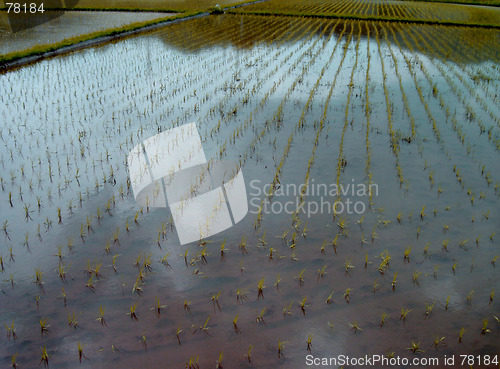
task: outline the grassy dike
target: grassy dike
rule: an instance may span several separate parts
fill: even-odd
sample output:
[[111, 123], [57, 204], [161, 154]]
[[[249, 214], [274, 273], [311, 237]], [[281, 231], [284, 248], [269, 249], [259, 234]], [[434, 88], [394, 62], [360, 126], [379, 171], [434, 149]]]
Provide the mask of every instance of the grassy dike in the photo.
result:
[[[133, 23], [125, 26], [91, 33], [68, 38], [54, 44], [40, 45], [27, 49], [5, 54], [0, 56], [0, 68], [7, 68], [14, 65], [13, 62], [35, 56], [39, 56], [43, 57], [48, 56], [53, 52], [60, 49], [71, 46], [77, 46], [86, 42], [89, 41], [101, 38], [111, 39], [115, 36], [126, 36], [133, 33], [138, 30], [163, 23], [168, 23], [177, 20], [190, 18], [203, 13], [202, 11], [191, 11], [168, 17], [147, 21]], [[23, 63], [15, 63], [18, 64], [25, 64]]]

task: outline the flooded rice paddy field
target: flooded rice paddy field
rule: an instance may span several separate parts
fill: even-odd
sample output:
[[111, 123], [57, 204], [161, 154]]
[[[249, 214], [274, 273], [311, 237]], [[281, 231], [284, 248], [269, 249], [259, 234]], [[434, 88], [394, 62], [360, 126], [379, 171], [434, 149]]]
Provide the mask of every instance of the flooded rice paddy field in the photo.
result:
[[236, 9], [232, 12], [253, 13], [261, 12], [275, 14], [316, 15], [339, 15], [402, 20], [437, 22], [455, 22], [463, 24], [475, 24], [500, 26], [500, 11], [497, 7], [479, 6], [473, 6], [461, 4], [450, 4], [435, 2], [398, 1], [388, 0], [344, 0], [336, 2], [324, 2], [316, 0], [295, 0], [284, 2], [277, 0], [271, 0], [254, 4]]
[[[60, 368], [166, 367], [214, 367], [223, 352], [222, 366], [304, 368], [308, 347], [315, 356], [378, 354], [425, 358], [456, 354], [497, 354], [500, 340], [498, 283], [500, 170], [498, 30], [317, 19], [226, 15], [192, 20], [144, 35], [47, 60], [0, 75], [1, 164], [1, 269], [0, 318], [7, 328], [1, 338], [0, 359], [4, 367], [10, 364], [13, 356], [20, 367], [43, 365]], [[126, 156], [136, 145], [159, 132], [195, 121], [208, 160], [227, 159], [242, 165], [250, 211], [237, 225], [212, 237], [181, 246], [168, 209], [141, 207], [135, 202], [129, 179]], [[314, 204], [339, 202], [346, 207], [336, 215], [327, 207], [314, 211]], [[323, 193], [319, 184], [346, 189], [346, 194]], [[372, 187], [372, 195], [356, 190], [364, 187]]]
[[[169, 17], [175, 15], [174, 13], [130, 12], [119, 12], [73, 11], [65, 12], [47, 11], [42, 14], [29, 16], [29, 20], [36, 24], [44, 22], [40, 19], [47, 18], [47, 22], [39, 25], [36, 29], [32, 28], [13, 33], [7, 15], [7, 11], [0, 11], [0, 55], [11, 53], [28, 49], [41, 45], [49, 45], [58, 43], [66, 39], [105, 30], [112, 28], [117, 28], [138, 22], [142, 22]], [[56, 12], [59, 16], [57, 18], [53, 17]]]

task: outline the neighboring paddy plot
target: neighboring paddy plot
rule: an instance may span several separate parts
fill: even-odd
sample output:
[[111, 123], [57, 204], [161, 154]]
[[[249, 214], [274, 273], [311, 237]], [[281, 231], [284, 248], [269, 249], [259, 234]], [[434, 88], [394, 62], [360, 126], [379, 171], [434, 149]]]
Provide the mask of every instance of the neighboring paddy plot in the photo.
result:
[[232, 11], [248, 14], [265, 14], [331, 17], [389, 20], [417, 22], [440, 23], [449, 23], [500, 27], [500, 8], [431, 2], [380, 0], [343, 0], [332, 2], [328, 2], [317, 0], [293, 0], [289, 1], [271, 0], [239, 8]]
[[[118, 29], [132, 24], [161, 19], [166, 19], [175, 15], [174, 13], [142, 12], [114, 12], [74, 11], [66, 12], [59, 17], [40, 25], [35, 28], [31, 28], [15, 33], [11, 32], [5, 10], [0, 12], [0, 56], [11, 53], [18, 52], [40, 46], [56, 44], [68, 39], [80, 37], [84, 35], [96, 33], [114, 28]], [[42, 17], [45, 15], [32, 15], [32, 17], [38, 16]]]

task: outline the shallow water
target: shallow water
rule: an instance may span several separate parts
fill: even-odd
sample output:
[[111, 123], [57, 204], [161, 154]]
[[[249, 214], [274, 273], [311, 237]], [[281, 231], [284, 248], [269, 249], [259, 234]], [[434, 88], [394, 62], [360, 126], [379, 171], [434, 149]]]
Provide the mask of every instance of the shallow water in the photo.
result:
[[[55, 44], [66, 39], [83, 35], [115, 28], [119, 28], [137, 22], [143, 22], [167, 17], [175, 13], [121, 12], [113, 12], [77, 11], [61, 12], [47, 11], [42, 15], [29, 15], [29, 21], [35, 23], [45, 22], [34, 18], [37, 17], [51, 19], [35, 28], [30, 28], [17, 32], [13, 32], [7, 16], [6, 11], [0, 11], [0, 54], [6, 54], [31, 48], [38, 45], [46, 45]], [[52, 13], [58, 13], [58, 17], [54, 19]]]
[[[50, 366], [71, 368], [78, 364], [78, 342], [84, 344], [81, 367], [181, 367], [199, 354], [199, 367], [215, 367], [220, 352], [224, 352], [223, 367], [305, 367], [308, 334], [312, 334], [311, 352], [316, 356], [383, 354], [390, 351], [403, 357], [442, 357], [452, 354], [497, 354], [500, 330], [492, 314], [499, 315], [498, 295], [490, 301], [490, 293], [498, 288], [498, 270], [493, 260], [499, 254], [498, 157], [499, 121], [497, 56], [488, 41], [498, 39], [498, 31], [291, 18], [220, 16], [193, 20], [144, 35], [50, 59], [0, 75], [2, 184], [0, 223], [6, 222], [1, 249], [4, 266], [0, 311], [1, 320], [9, 326], [14, 319], [17, 340], [3, 336], [0, 357], [6, 366], [14, 353], [21, 368], [39, 364], [42, 345], [51, 353]], [[202, 242], [181, 246], [167, 208], [140, 208], [128, 186], [127, 154], [134, 146], [161, 131], [195, 121], [207, 159], [241, 161], [251, 211], [239, 224]], [[303, 184], [308, 175], [310, 186], [378, 186], [374, 197], [349, 193], [340, 198], [356, 202], [363, 213], [298, 213], [298, 217], [279, 209], [301, 196], [291, 190]], [[273, 182], [278, 167], [282, 192], [276, 192], [259, 224], [255, 206], [265, 198], [262, 187]], [[323, 201], [332, 204], [337, 196], [310, 194], [303, 197], [306, 210]], [[142, 293], [132, 292], [143, 265]], [[40, 335], [40, 318], [48, 317], [48, 335]], [[42, 286], [34, 284], [35, 267], [43, 271]], [[105, 307], [105, 327], [96, 320], [101, 305]], [[408, 350], [414, 340], [425, 353], [414, 354]], [[153, 309], [156, 295], [164, 307], [158, 316]], [[69, 269], [63, 281], [57, 271], [62, 262]], [[481, 335], [482, 319], [488, 319], [489, 334]], [[78, 328], [68, 326], [68, 314], [78, 319]], [[278, 340], [286, 340], [282, 357], [278, 358]], [[136, 303], [137, 321], [126, 315]], [[258, 296], [257, 283], [264, 278], [263, 296]], [[401, 308], [410, 309], [406, 321], [400, 320]], [[460, 344], [457, 340], [461, 326], [467, 329]], [[447, 338], [435, 348], [434, 336]], [[389, 314], [383, 327], [379, 327], [382, 313]], [[389, 264], [380, 266], [385, 255], [391, 257]], [[473, 50], [465, 42], [476, 38]], [[348, 300], [344, 297], [347, 288], [353, 289]], [[168, 266], [159, 263], [167, 253]], [[252, 344], [251, 364], [246, 356]], [[228, 250], [221, 256], [222, 241]], [[263, 321], [256, 321], [264, 308]], [[352, 330], [355, 321], [362, 330]]]

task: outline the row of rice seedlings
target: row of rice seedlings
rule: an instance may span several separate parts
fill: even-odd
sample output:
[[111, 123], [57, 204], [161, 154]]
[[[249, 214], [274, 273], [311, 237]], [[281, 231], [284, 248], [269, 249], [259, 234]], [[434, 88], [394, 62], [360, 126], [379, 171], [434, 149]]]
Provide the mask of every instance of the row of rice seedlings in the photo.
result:
[[392, 123], [392, 104], [389, 99], [386, 80], [387, 80], [387, 75], [385, 69], [383, 58], [380, 47], [380, 42], [378, 30], [378, 27], [375, 27], [375, 36], [381, 62], [383, 81], [383, 85], [386, 105], [388, 128], [391, 143], [390, 144], [392, 150], [395, 157], [398, 179], [401, 187], [405, 181], [402, 169], [399, 163], [399, 149], [400, 151], [399, 143], [396, 137], [394, 129]]
[[[369, 99], [369, 92], [370, 70], [371, 55], [370, 52], [370, 27], [368, 21], [365, 24], [366, 29], [367, 57], [366, 67], [365, 84], [365, 106], [364, 106], [366, 121], [366, 136], [365, 140], [366, 144], [366, 162], [365, 173], [367, 177], [368, 181], [368, 185], [369, 189], [373, 182], [373, 175], [371, 167], [371, 150], [369, 136], [370, 128], [371, 130], [370, 123], [371, 107]], [[370, 191], [369, 198], [369, 206], [374, 205], [373, 197], [373, 193]], [[362, 220], [358, 223], [361, 225]]]
[[[245, 121], [244, 125], [237, 128], [233, 132], [231, 141], [234, 146], [236, 143], [236, 138], [242, 137], [244, 130], [248, 130], [249, 126], [248, 123], [256, 122], [253, 118], [259, 111], [263, 109], [271, 96], [275, 93], [278, 88], [290, 73], [297, 67], [298, 63], [298, 58], [292, 66], [293, 68], [288, 69], [287, 73], [283, 73], [280, 78], [276, 81], [274, 81], [273, 85], [270, 90], [266, 93], [260, 103], [249, 116], [250, 118]], [[253, 143], [255, 146], [256, 140], [261, 140], [266, 132], [269, 130], [267, 126], [266, 129], [262, 130], [261, 133], [258, 137]], [[279, 68], [279, 66], [275, 66], [277, 67], [272, 71], [265, 77], [272, 77]], [[220, 151], [220, 157], [222, 158], [223, 154], [225, 154], [227, 147], [223, 146]], [[279, 121], [280, 111], [278, 108], [278, 113], [274, 116], [278, 118], [278, 123], [282, 123]], [[281, 63], [280, 66], [283, 66], [287, 59], [286, 57]], [[305, 33], [314, 25], [312, 24], [303, 32]], [[248, 154], [245, 152], [243, 164]], [[317, 29], [319, 28], [321, 23], [316, 24]], [[261, 82], [265, 82], [269, 79], [265, 78]], [[303, 53], [300, 59], [307, 54]], [[317, 43], [315, 43], [310, 47], [312, 48]], [[286, 101], [284, 98], [281, 102]], [[293, 52], [288, 55], [292, 55], [294, 52]], [[313, 32], [309, 38], [314, 34]]]
[[[489, 117], [499, 125], [500, 121], [498, 117], [494, 113], [475, 89], [462, 77], [463, 69], [461, 73], [454, 70], [445, 59], [440, 58], [440, 63], [434, 63], [432, 59], [431, 61], [436, 68], [438, 68], [452, 90], [467, 109], [468, 113], [467, 114], [468, 118], [475, 120], [479, 127], [481, 134], [487, 131], [485, 126], [481, 120], [474, 111], [474, 110], [459, 90], [456, 84], [447, 74], [441, 65], [443, 64], [452, 71], [454, 75], [465, 87], [468, 93], [476, 96], [475, 100], [478, 102], [484, 112], [489, 114]], [[500, 142], [498, 138], [492, 137], [493, 127], [492, 125], [488, 130], [488, 140], [494, 144], [498, 150], [500, 146]], [[428, 42], [421, 33], [418, 33], [419, 40], [421, 40], [427, 47], [431, 47]], [[437, 47], [442, 46], [434, 41], [433, 44]], [[416, 46], [419, 46], [418, 42]]]
[[[224, 113], [223, 108], [224, 104], [230, 100], [240, 89], [245, 87], [240, 82], [239, 87], [229, 89], [230, 93], [226, 94], [217, 106], [212, 107], [207, 113], [204, 120], [209, 118], [212, 118], [216, 111], [220, 111], [224, 122], [232, 118], [236, 115], [238, 108], [237, 106], [231, 108], [233, 113], [229, 114]], [[275, 24], [276, 29], [269, 29], [273, 31], [271, 36], [275, 37], [282, 31], [282, 27], [279, 26], [284, 22], [278, 21], [276, 25]], [[237, 77], [241, 78], [241, 73], [248, 69], [246, 69], [243, 64], [239, 70], [234, 72], [233, 75], [236, 80]], [[257, 19], [252, 19], [258, 26], [250, 26], [251, 33], [256, 34], [259, 30], [258, 25], [259, 23]], [[278, 50], [275, 57], [278, 57], [284, 50]], [[251, 90], [253, 95], [256, 91], [255, 85]], [[213, 127], [210, 133], [211, 139], [213, 136], [214, 130]], [[248, 64], [254, 64], [256, 61], [247, 61]], [[250, 94], [248, 94], [244, 100], [248, 101]], [[227, 89], [227, 81], [223, 88]], [[267, 33], [261, 37], [268, 37]], [[205, 140], [207, 137], [208, 131], [205, 134]], [[255, 57], [258, 61], [259, 56]], [[243, 99], [240, 103], [244, 103]], [[239, 35], [235, 34], [236, 38]], [[267, 67], [267, 63], [265, 67]]]
[[[307, 72], [308, 66], [312, 64], [312, 59], [305, 68], [302, 69], [302, 73], [295, 80], [291, 85], [273, 116], [273, 122], [278, 126], [282, 125], [283, 119], [283, 108], [289, 98], [289, 97], [294, 90], [298, 81], [302, 80], [303, 75]], [[294, 63], [292, 68], [288, 69], [286, 75], [288, 75], [298, 66], [301, 59], [310, 53], [321, 39], [317, 38], [311, 45]], [[265, 126], [251, 143], [249, 149], [250, 152], [255, 150], [257, 143], [261, 141], [270, 128], [269, 126]], [[318, 23], [313, 31], [310, 25], [303, 33], [308, 33], [311, 35], [303, 42], [308, 42], [319, 28], [322, 23]], [[277, 84], [273, 84], [272, 90], [269, 92], [274, 92], [284, 79], [284, 76], [279, 79]], [[266, 94], [260, 104], [259, 109], [263, 108], [265, 103], [271, 94]], [[258, 112], [257, 108], [250, 116], [252, 118]], [[332, 32], [329, 33], [328, 40], [330, 39]], [[326, 30], [326, 26], [325, 29], [322, 33], [322, 36]], [[323, 45], [323, 48], [327, 42], [326, 40]], [[245, 155], [245, 161], [247, 156]]]
[[[278, 165], [276, 170], [276, 174], [271, 185], [269, 192], [262, 200], [260, 210], [257, 215], [256, 226], [258, 226], [262, 220], [262, 211], [263, 205], [267, 198], [268, 202], [276, 187], [279, 180], [279, 176], [286, 157], [290, 149], [293, 138], [295, 132], [292, 132], [288, 139], [287, 143], [284, 150], [284, 153], [279, 164]], [[295, 89], [297, 81], [302, 79], [303, 75], [307, 72], [309, 68], [315, 61], [317, 56], [322, 50], [326, 44], [325, 41], [322, 48], [315, 53], [305, 67], [303, 67], [302, 72], [291, 86], [282, 100], [282, 102], [288, 100], [288, 98]], [[257, 138], [250, 146], [250, 150], [255, 150], [256, 145], [259, 140], [269, 128], [265, 127]], [[279, 114], [282, 108], [282, 105], [280, 105], [276, 114]], [[302, 117], [299, 121], [297, 128], [302, 125]], [[333, 27], [329, 34], [328, 38], [329, 40], [333, 32]], [[306, 106], [303, 110], [303, 112], [306, 111], [309, 105], [306, 104]], [[318, 42], [319, 38], [317, 38], [312, 47]], [[315, 89], [310, 93], [310, 97], [314, 93]], [[326, 27], [322, 32], [322, 34], [326, 31]], [[307, 101], [310, 103], [310, 100]]]
[[[402, 78], [398, 68], [397, 59], [392, 49], [391, 44], [388, 38], [387, 32], [385, 27], [381, 27], [384, 32], [384, 37], [390, 53], [392, 58], [394, 62], [394, 69], [399, 82], [399, 85], [406, 113], [410, 119], [412, 135], [409, 139], [410, 143], [412, 139], [416, 141], [419, 146], [420, 157], [424, 156], [423, 155], [423, 143], [422, 139], [416, 132], [414, 119], [409, 106], [408, 99], [406, 95], [405, 90], [402, 83]], [[431, 171], [429, 175], [429, 179], [431, 183], [431, 189], [434, 184], [433, 172]], [[424, 209], [422, 209], [420, 216], [423, 221]], [[438, 191], [438, 196], [442, 191], [441, 186], [439, 186]], [[400, 213], [397, 218], [398, 223], [401, 223]], [[427, 162], [424, 163], [424, 169], [427, 169]], [[420, 228], [418, 228], [417, 235], [417, 239], [418, 237]], [[389, 29], [392, 31], [391, 25], [388, 25]], [[434, 210], [434, 215], [436, 215], [437, 209]]]
[[[251, 94], [250, 96], [249, 92], [241, 102], [243, 105], [247, 103], [249, 98], [257, 92], [260, 87], [264, 82], [268, 80], [267, 78], [261, 78], [263, 79], [258, 78], [257, 84], [251, 89]], [[232, 119], [237, 115], [233, 114], [228, 114], [223, 116], [223, 121], [226, 125], [230, 122], [228, 121]], [[232, 134], [233, 138], [233, 144], [236, 137], [239, 137], [240, 133], [242, 130], [241, 125], [240, 128], [235, 129]], [[278, 45], [290, 38], [296, 36], [295, 32], [288, 34], [287, 39], [282, 39]], [[293, 51], [284, 59], [286, 60], [293, 55]], [[238, 110], [238, 106], [232, 108], [233, 113]], [[214, 129], [212, 129], [210, 133], [211, 138], [213, 138]], [[210, 111], [210, 116], [215, 111], [213, 107]], [[282, 50], [279, 50], [277, 56], [281, 54]], [[226, 146], [227, 148], [226, 144], [222, 146], [225, 151]], [[274, 71], [270, 71], [269, 75], [275, 72]], [[279, 29], [275, 32], [282, 31], [284, 30]], [[260, 77], [260, 74], [256, 73], [256, 76]], [[270, 64], [267, 62], [265, 66], [266, 67]], [[217, 131], [221, 130], [217, 127]], [[281, 65], [285, 62], [284, 60]], [[232, 91], [235, 92], [234, 88]], [[220, 127], [220, 124], [217, 126]], [[221, 155], [222, 157], [222, 150]]]
[[[465, 135], [461, 131], [457, 125], [456, 119], [452, 116], [452, 122], [454, 123], [452, 127], [459, 137], [459, 140], [464, 146], [468, 140]], [[480, 168], [483, 168], [481, 173], [485, 178], [488, 184], [488, 185], [492, 183], [491, 174], [488, 172], [485, 173], [484, 166], [479, 161]], [[432, 84], [430, 81], [430, 77], [422, 63], [421, 65], [421, 69], [429, 83]], [[456, 168], [454, 170], [457, 175], [457, 179], [464, 188], [465, 186], [463, 180]], [[441, 98], [441, 107], [446, 108], [446, 105]], [[467, 143], [467, 147], [471, 148], [471, 145]], [[467, 153], [469, 154], [471, 149], [468, 149]], [[440, 92], [437, 92], [438, 97]]]
[[[262, 74], [261, 70], [252, 73], [251, 80], [255, 80], [255, 84], [251, 88], [248, 86], [246, 94], [238, 102], [239, 104], [231, 108], [232, 110], [232, 114], [224, 114], [222, 121], [226, 125], [228, 125], [230, 120], [234, 119], [238, 111], [240, 106], [247, 104], [251, 98], [260, 88], [264, 82], [268, 81], [270, 76], [275, 73], [275, 70], [273, 69], [261, 78]], [[273, 40], [280, 39], [274, 46], [276, 53], [272, 59], [277, 59], [285, 50], [280, 48], [281, 44], [287, 39], [296, 35], [293, 33], [289, 34], [287, 38], [281, 39], [284, 29], [282, 26], [283, 22], [279, 22], [275, 24], [276, 28], [271, 34], [266, 33], [260, 37], [266, 40]], [[232, 88], [229, 94], [225, 95], [217, 107], [212, 107], [203, 120], [213, 117], [216, 110], [222, 111], [222, 108], [225, 102], [229, 102], [231, 98], [239, 92], [239, 88]], [[240, 77], [240, 73], [246, 69], [242, 66], [239, 71], [234, 72], [234, 76]], [[260, 57], [260, 55], [253, 61], [246, 61], [247, 65], [254, 65]], [[265, 65], [259, 65], [260, 69], [266, 68], [271, 64], [267, 61]], [[210, 132], [210, 136], [213, 140], [214, 133], [216, 133], [213, 127]], [[291, 51], [283, 60], [287, 60], [294, 54]], [[217, 134], [220, 129], [220, 120], [217, 127]], [[255, 33], [259, 32], [258, 27], [255, 27]], [[233, 131], [233, 142], [234, 138], [235, 133]], [[207, 139], [207, 133], [204, 138]], [[295, 19], [294, 25], [297, 21]]]
[[[235, 143], [236, 145], [235, 138], [239, 138], [243, 136], [242, 132], [250, 127], [250, 124], [255, 121], [253, 118], [258, 111], [263, 108], [265, 103], [268, 99], [271, 94], [267, 93], [261, 102], [249, 116], [249, 118], [241, 125], [233, 131], [233, 146]], [[290, 72], [298, 66], [298, 61], [304, 57], [308, 53], [303, 53], [300, 58], [295, 61], [286, 74], [290, 74]], [[222, 158], [228, 148], [227, 145], [227, 140], [222, 146], [219, 153], [221, 158]], [[283, 76], [278, 82], [273, 85], [272, 91], [275, 91], [279, 85], [284, 79]], [[239, 161], [243, 166], [248, 156], [248, 152], [246, 152], [242, 155], [244, 159]], [[312, 23], [303, 31], [302, 35], [307, 33], [314, 24]], [[311, 35], [302, 43], [304, 44], [312, 37], [313, 33], [309, 34]], [[313, 48], [317, 41], [309, 48], [309, 50]], [[316, 23], [316, 29], [320, 28], [319, 27], [319, 23]], [[287, 60], [286, 57], [282, 64]], [[234, 133], [237, 132], [236, 136]], [[290, 55], [294, 54], [292, 52]], [[295, 85], [293, 83], [293, 88]], [[295, 35], [295, 33], [292, 34]]]
[[[59, 212], [59, 221], [61, 221], [60, 209]], [[116, 240], [116, 239], [115, 238], [115, 240]]]
[[[494, 52], [488, 48], [493, 33], [486, 30], [466, 30], [451, 29], [440, 27], [425, 27], [425, 33], [429, 35], [428, 41], [435, 43], [441, 46], [434, 49], [438, 58], [443, 60], [443, 57], [459, 53], [458, 57], [450, 58], [455, 61], [456, 59], [464, 61], [472, 66], [487, 59], [496, 60], [496, 56]], [[484, 88], [484, 93], [488, 95], [493, 102], [496, 100], [494, 94], [489, 90], [488, 86], [493, 80], [487, 76], [495, 72], [486, 65], [482, 66], [480, 70], [484, 70], [485, 74], [472, 71], [465, 65], [460, 63], [455, 67], [465, 71], [471, 80], [475, 82], [483, 80], [488, 84], [480, 86]], [[444, 31], [450, 33], [460, 31], [460, 37], [453, 44], [454, 48], [450, 48], [450, 46], [439, 41], [439, 37], [436, 37], [438, 33]], [[480, 78], [473, 78], [479, 76]]]
[[[488, 107], [481, 97], [477, 93], [472, 87], [471, 85], [464, 80], [461, 73], [454, 71], [455, 76], [466, 88], [471, 95], [476, 95], [476, 100], [481, 106], [484, 111], [489, 113], [491, 119], [495, 121], [499, 125], [499, 120]], [[467, 108], [469, 118], [476, 118], [476, 115], [472, 112], [473, 108], [466, 102], [464, 98], [458, 90], [456, 85], [443, 71], [442, 67], [439, 63], [435, 65], [440, 68], [440, 70], [443, 75], [452, 89], [462, 102]], [[420, 40], [427, 46], [429, 46], [428, 42], [420, 32], [417, 32]], [[441, 62], [449, 68], [453, 70], [453, 69], [444, 58], [440, 58]], [[479, 119], [477, 122], [480, 127], [484, 131], [484, 126]], [[439, 48], [440, 44], [435, 41], [433, 43], [437, 43], [436, 47]], [[415, 41], [415, 38], [411, 32], [410, 34]], [[417, 47], [421, 48], [417, 41]]]
[[[339, 64], [324, 104], [323, 114], [320, 119], [318, 128], [316, 128], [316, 136], [314, 141], [311, 155], [309, 159], [302, 189], [300, 196], [299, 203], [302, 203], [309, 183], [309, 177], [314, 161], [316, 150], [319, 145], [319, 139], [324, 127], [329, 105], [337, 80], [339, 74], [345, 59], [346, 52], [346, 48], [344, 48], [343, 56]], [[327, 63], [320, 73], [320, 78], [322, 77], [328, 65], [330, 65], [336, 51], [344, 34], [346, 27], [344, 23], [344, 27], [338, 38]], [[361, 31], [360, 27], [358, 35], [358, 46]], [[338, 23], [334, 26], [333, 31], [334, 31]], [[292, 245], [296, 243], [292, 240]], [[301, 120], [304, 118], [301, 115]], [[319, 83], [320, 79], [316, 82]], [[303, 233], [305, 237], [305, 231]], [[353, 69], [354, 72], [355, 67]]]
[[[339, 153], [337, 161], [336, 172], [336, 182], [337, 186], [340, 186], [340, 176], [344, 168], [347, 163], [343, 150], [345, 133], [349, 123], [348, 119], [348, 115], [352, 90], [354, 86], [353, 81], [354, 72], [357, 66], [358, 62], [359, 48], [359, 44], [361, 33], [361, 26], [358, 22], [358, 29], [357, 42], [355, 48], [355, 62], [351, 72], [349, 86], [345, 111], [344, 122], [339, 147]], [[346, 56], [347, 51], [354, 31], [353, 23], [351, 23], [351, 30], [347, 40], [344, 46], [344, 51], [340, 65], [341, 66]], [[340, 198], [340, 192], [337, 197]], [[336, 79], [338, 72], [335, 78]]]

